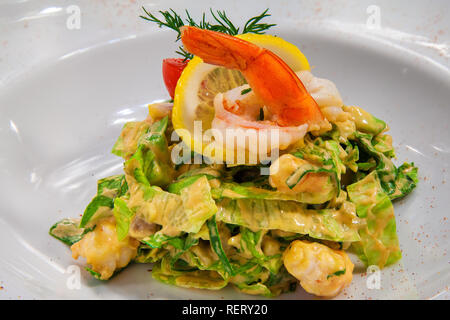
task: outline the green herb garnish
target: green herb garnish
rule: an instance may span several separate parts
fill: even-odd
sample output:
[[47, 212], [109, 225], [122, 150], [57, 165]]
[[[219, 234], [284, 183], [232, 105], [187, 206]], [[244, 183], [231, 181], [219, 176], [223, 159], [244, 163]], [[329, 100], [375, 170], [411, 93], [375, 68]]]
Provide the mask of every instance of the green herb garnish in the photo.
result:
[[248, 89], [245, 89], [241, 91], [241, 95], [243, 95], [248, 93], [253, 90], [250, 88], [246, 88]]
[[101, 274], [88, 267], [85, 267], [85, 270], [89, 272], [92, 276], [99, 280], [103, 280], [101, 278]]
[[[142, 8], [146, 15], [139, 16], [148, 21], [156, 23], [160, 27], [166, 27], [177, 32], [177, 37], [176, 41], [180, 40], [181, 36], [180, 28], [185, 25], [194, 26], [202, 29], [215, 31], [225, 33], [233, 36], [239, 34], [240, 28], [235, 26], [227, 16], [225, 11], [217, 10], [215, 13], [211, 8], [210, 10], [213, 20], [213, 22], [206, 21], [206, 15], [204, 12], [200, 21], [196, 22], [191, 16], [187, 10], [185, 9], [186, 17], [184, 18], [172, 9], [165, 11], [158, 11], [162, 15], [162, 19], [157, 18], [156, 16], [142, 7]], [[262, 34], [275, 25], [273, 24], [261, 23], [261, 20], [271, 15], [267, 13], [269, 9], [265, 9], [261, 14], [251, 18], [247, 21], [242, 29], [242, 33], [249, 33]], [[184, 57], [185, 60], [193, 58], [193, 55], [187, 52], [181, 45], [176, 53]]]
[[345, 274], [346, 273], [346, 269], [345, 268], [342, 270], [336, 271], [336, 272], [327, 276], [327, 281], [330, 277], [335, 276], [340, 276]]
[[216, 221], [216, 217], [214, 214], [207, 222], [207, 226], [209, 230], [210, 241], [212, 248], [219, 258], [222, 264], [224, 269], [230, 276], [234, 276], [236, 274], [222, 246], [221, 240]]

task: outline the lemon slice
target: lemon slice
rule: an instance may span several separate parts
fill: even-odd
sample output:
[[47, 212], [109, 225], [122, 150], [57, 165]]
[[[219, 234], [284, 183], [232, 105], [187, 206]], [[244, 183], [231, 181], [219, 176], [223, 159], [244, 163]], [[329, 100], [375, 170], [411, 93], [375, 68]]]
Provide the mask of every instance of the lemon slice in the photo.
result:
[[238, 38], [248, 41], [271, 51], [281, 58], [294, 72], [305, 70], [310, 70], [310, 66], [307, 59], [303, 53], [293, 44], [288, 42], [282, 38], [270, 35], [264, 34], [252, 34], [249, 33], [245, 34], [237, 35]]
[[[204, 63], [202, 59], [198, 57], [194, 57], [187, 65], [179, 79], [175, 90], [174, 103], [172, 114], [172, 120], [174, 128], [185, 144], [192, 150], [201, 154], [205, 154], [205, 150], [211, 142], [208, 138], [205, 142], [203, 132], [211, 128], [211, 123], [214, 118], [214, 108], [213, 101], [216, 94], [230, 90], [246, 83], [245, 79], [239, 71]], [[310, 70], [309, 64], [306, 58], [300, 50], [294, 45], [286, 41], [281, 38], [270, 35], [248, 34], [243, 34], [236, 37], [253, 43], [257, 45], [270, 50], [286, 62], [293, 71]], [[202, 121], [202, 128], [201, 132], [194, 132], [194, 121]], [[207, 156], [214, 156], [214, 151], [209, 150]]]

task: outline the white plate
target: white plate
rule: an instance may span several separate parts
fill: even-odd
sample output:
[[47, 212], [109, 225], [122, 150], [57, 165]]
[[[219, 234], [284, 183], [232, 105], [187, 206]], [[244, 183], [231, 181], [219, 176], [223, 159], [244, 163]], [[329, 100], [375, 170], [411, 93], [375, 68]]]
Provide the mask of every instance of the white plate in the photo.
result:
[[[230, 289], [217, 292], [182, 289], [165, 285], [152, 279], [147, 266], [133, 265], [106, 283], [92, 279], [86, 272], [81, 271], [81, 289], [70, 289], [73, 278], [69, 266], [82, 264], [71, 259], [69, 249], [47, 234], [50, 225], [61, 218], [78, 216], [95, 192], [96, 179], [121, 171], [122, 161], [109, 152], [124, 122], [146, 117], [146, 102], [168, 98], [161, 79], [161, 59], [174, 55], [174, 33], [161, 30], [139, 18], [141, 4], [154, 11], [167, 8], [184, 9], [183, 1], [59, 1], [57, 7], [50, 1], [21, 1], [5, 0], [0, 5], [0, 213], [0, 298], [253, 298]], [[448, 209], [450, 205], [450, 138], [449, 5], [448, 1], [310, 1], [251, 1], [197, 1], [189, 2], [190, 11], [196, 16], [207, 8], [225, 9], [234, 20], [242, 21], [270, 6], [273, 17], [269, 20], [279, 24], [272, 32], [300, 46], [313, 66], [315, 74], [334, 80], [348, 104], [358, 104], [390, 124], [399, 161], [414, 161], [420, 168], [419, 187], [405, 199], [395, 203], [398, 230], [403, 257], [400, 263], [381, 272], [381, 289], [368, 289], [364, 272], [355, 274], [353, 284], [337, 298], [450, 298], [447, 292], [450, 281]], [[71, 14], [65, 10], [74, 3], [81, 11], [81, 29], [68, 30], [66, 23]], [[312, 298], [299, 289], [295, 294], [286, 295], [281, 298]], [[376, 26], [378, 8], [381, 25]]]

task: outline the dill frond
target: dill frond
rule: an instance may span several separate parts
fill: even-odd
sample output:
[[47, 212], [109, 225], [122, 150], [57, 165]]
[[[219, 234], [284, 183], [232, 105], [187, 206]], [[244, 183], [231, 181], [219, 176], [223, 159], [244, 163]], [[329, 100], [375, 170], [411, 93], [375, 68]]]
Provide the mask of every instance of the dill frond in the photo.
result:
[[[185, 25], [194, 26], [202, 29], [215, 31], [225, 33], [231, 35], [235, 35], [239, 34], [240, 28], [235, 26], [235, 25], [228, 17], [224, 11], [217, 10], [215, 13], [211, 8], [210, 13], [213, 19], [213, 22], [208, 22], [204, 12], [200, 21], [196, 22], [187, 10], [185, 10], [186, 17], [184, 18], [172, 9], [165, 11], [159, 11], [163, 18], [158, 18], [153, 14], [142, 7], [145, 14], [140, 16], [143, 19], [157, 24], [160, 28], [165, 27], [173, 30], [177, 32], [177, 36], [176, 41], [180, 40], [181, 36], [180, 28]], [[265, 18], [271, 16], [268, 12], [268, 8], [260, 14], [247, 20], [242, 29], [242, 33], [251, 33], [262, 34], [277, 24], [260, 23]], [[185, 60], [192, 59], [193, 55], [188, 52], [181, 46], [180, 46], [176, 53], [184, 57]]]

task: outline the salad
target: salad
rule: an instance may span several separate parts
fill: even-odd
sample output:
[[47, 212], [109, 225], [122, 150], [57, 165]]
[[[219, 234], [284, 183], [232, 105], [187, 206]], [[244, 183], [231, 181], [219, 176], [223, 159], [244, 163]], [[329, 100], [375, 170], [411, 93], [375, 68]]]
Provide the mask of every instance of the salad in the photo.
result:
[[79, 219], [68, 218], [54, 224], [48, 233], [71, 247], [73, 259], [85, 258], [87, 271], [100, 280], [108, 280], [131, 263], [152, 264], [152, 277], [165, 283], [182, 287], [217, 290], [231, 284], [241, 292], [271, 297], [294, 290], [298, 284], [309, 293], [325, 297], [334, 297], [351, 283], [354, 266], [348, 254], [353, 253], [367, 266], [385, 267], [401, 259], [393, 202], [411, 192], [416, 187], [418, 169], [410, 162], [396, 167], [392, 160], [395, 154], [387, 124], [361, 108], [344, 103], [334, 82], [313, 75], [306, 58], [297, 47], [279, 37], [264, 33], [275, 25], [261, 22], [270, 15], [266, 11], [248, 20], [242, 29], [235, 26], [223, 11], [210, 12], [214, 22], [207, 22], [205, 13], [198, 23], [187, 13], [184, 19], [174, 11], [160, 11], [161, 19], [144, 9], [145, 19], [176, 31], [183, 44], [177, 52], [184, 58], [163, 60], [163, 77], [171, 99], [166, 102], [150, 104], [148, 118], [125, 124], [111, 152], [124, 160], [123, 173], [98, 180], [96, 194]]

